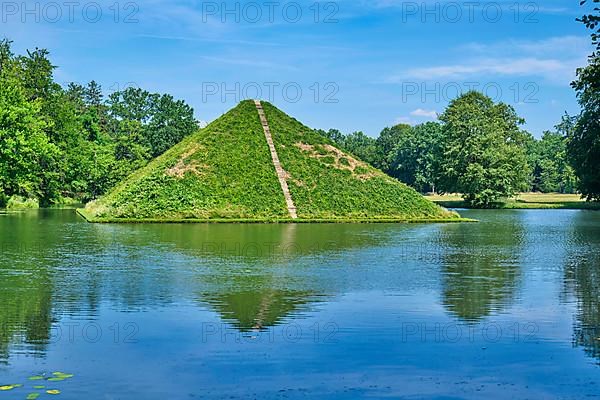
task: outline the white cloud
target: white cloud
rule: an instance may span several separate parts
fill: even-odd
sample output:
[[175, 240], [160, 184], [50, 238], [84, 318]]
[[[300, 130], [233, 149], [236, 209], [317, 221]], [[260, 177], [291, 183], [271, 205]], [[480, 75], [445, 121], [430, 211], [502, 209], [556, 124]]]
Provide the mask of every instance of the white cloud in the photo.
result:
[[467, 60], [459, 63], [413, 68], [406, 70], [401, 74], [392, 76], [388, 81], [395, 82], [405, 82], [409, 79], [432, 80], [472, 79], [480, 77], [486, 78], [514, 76], [519, 77], [540, 77], [547, 81], [564, 85], [572, 81], [575, 76], [575, 71], [580, 65], [585, 65], [588, 54], [592, 51], [588, 37], [580, 36], [564, 36], [547, 38], [540, 40], [508, 40], [491, 43], [469, 43], [458, 47], [455, 52]]
[[566, 36], [551, 37], [539, 40], [519, 40], [511, 39], [493, 43], [469, 43], [459, 47], [460, 50], [481, 55], [487, 55], [492, 54], [497, 57], [504, 56], [510, 56], [516, 53], [522, 53], [528, 56], [543, 57], [562, 58], [566, 58], [573, 55], [577, 56], [583, 54], [587, 54], [591, 52], [593, 48], [588, 36], [578, 36], [568, 35]]
[[459, 64], [411, 69], [407, 71], [407, 76], [412, 78], [425, 79], [448, 78], [459, 78], [476, 75], [506, 75], [529, 76], [541, 75], [548, 76], [555, 74], [567, 73], [574, 70], [570, 62], [553, 59], [521, 58], [523, 59], [493, 59], [477, 60], [467, 64]]
[[434, 110], [427, 110], [419, 108], [410, 113], [411, 116], [421, 117], [425, 118], [436, 119], [438, 118], [438, 113]]

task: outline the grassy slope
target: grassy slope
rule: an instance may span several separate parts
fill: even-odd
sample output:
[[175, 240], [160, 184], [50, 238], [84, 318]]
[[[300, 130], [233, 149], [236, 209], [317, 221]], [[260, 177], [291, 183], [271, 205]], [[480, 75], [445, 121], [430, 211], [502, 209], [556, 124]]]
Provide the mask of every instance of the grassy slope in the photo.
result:
[[[330, 141], [268, 103], [263, 101], [265, 111], [282, 165], [290, 177], [288, 183], [300, 218], [322, 218], [326, 219], [345, 218], [360, 219], [397, 218], [401, 219], [436, 218], [446, 218], [455, 216], [426, 199], [409, 187], [362, 162], [357, 162], [347, 155], [340, 155], [327, 146], [333, 145]], [[300, 144], [312, 146], [301, 149]]]
[[[105, 197], [87, 206], [85, 212], [89, 217], [134, 219], [139, 218], [172, 219], [194, 218], [198, 219], [227, 218], [287, 218], [285, 201], [277, 179], [256, 109], [251, 102], [244, 102], [199, 132], [187, 138], [163, 155], [129, 177]], [[164, 173], [171, 168], [181, 165], [181, 160], [185, 166], [195, 168], [197, 172], [186, 172], [181, 179]], [[191, 148], [196, 150], [190, 155]]]
[[[197, 222], [209, 220], [215, 222], [263, 222], [268, 221], [289, 222], [289, 216], [256, 109], [253, 101], [245, 101], [199, 132], [187, 138], [163, 155], [129, 177], [115, 189], [99, 200], [90, 204], [80, 213], [89, 220], [99, 221], [146, 222], [177, 221]], [[292, 175], [288, 182], [302, 222], [335, 222], [341, 219], [354, 222], [379, 222], [404, 220], [431, 221], [443, 219], [459, 220], [458, 215], [447, 211], [425, 199], [412, 189], [361, 162], [351, 171], [339, 167], [355, 161], [349, 157], [331, 157], [331, 150], [322, 146], [331, 144], [328, 140], [267, 103], [263, 103], [283, 168]], [[296, 147], [297, 142], [312, 146], [310, 151]]]
[[[533, 193], [522, 193], [515, 199], [510, 199], [504, 202], [497, 204], [495, 208], [504, 209], [579, 209], [600, 210], [600, 203], [596, 202], [587, 202], [580, 197], [580, 195], [574, 194], [563, 194], [553, 193], [549, 194]], [[446, 207], [459, 208], [468, 208], [459, 194], [452, 194], [450, 195], [443, 195], [427, 196], [427, 198], [437, 203]]]

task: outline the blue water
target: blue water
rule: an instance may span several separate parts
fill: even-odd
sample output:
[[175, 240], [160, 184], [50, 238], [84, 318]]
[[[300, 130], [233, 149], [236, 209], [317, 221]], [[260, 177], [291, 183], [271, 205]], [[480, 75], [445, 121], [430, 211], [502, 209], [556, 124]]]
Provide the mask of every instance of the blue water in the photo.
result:
[[[462, 215], [480, 220], [479, 224], [383, 225], [94, 225], [85, 223], [70, 210], [46, 210], [0, 216], [0, 386], [19, 383], [25, 386], [0, 392], [0, 399], [25, 399], [28, 394], [58, 389], [62, 399], [320, 398], [495, 399], [575, 399], [600, 397], [600, 213], [591, 211], [543, 210], [463, 211]], [[56, 370], [76, 375], [63, 381], [29, 381], [27, 377], [40, 374], [50, 377]], [[41, 383], [46, 389], [32, 389]]]

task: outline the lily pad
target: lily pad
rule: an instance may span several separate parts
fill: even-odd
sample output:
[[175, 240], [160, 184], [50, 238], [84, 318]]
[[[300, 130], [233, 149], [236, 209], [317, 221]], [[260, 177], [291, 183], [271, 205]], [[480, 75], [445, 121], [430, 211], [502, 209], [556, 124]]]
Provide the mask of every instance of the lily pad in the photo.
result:
[[43, 385], [37, 385], [32, 387], [35, 389], [43, 389], [46, 387]]
[[38, 393], [37, 393], [33, 392], [35, 393], [30, 393], [26, 398], [26, 400], [34, 400], [39, 399], [37, 398], [41, 395]]
[[75, 375], [71, 374], [69, 374], [61, 372], [54, 372], [53, 375], [58, 378], [66, 379], [71, 378]]
[[57, 382], [62, 381], [66, 378], [58, 377], [51, 377], [53, 378], [49, 378], [46, 380], [53, 382]]
[[0, 386], [0, 391], [5, 391], [12, 390], [16, 387], [13, 385], [2, 385], [4, 386]]
[[44, 378], [44, 377], [40, 375], [35, 375], [37, 376], [32, 376], [27, 379], [34, 381], [35, 380], [43, 380]]
[[53, 395], [57, 395], [61, 393], [60, 390], [52, 389], [54, 390], [47, 390], [46, 393]]

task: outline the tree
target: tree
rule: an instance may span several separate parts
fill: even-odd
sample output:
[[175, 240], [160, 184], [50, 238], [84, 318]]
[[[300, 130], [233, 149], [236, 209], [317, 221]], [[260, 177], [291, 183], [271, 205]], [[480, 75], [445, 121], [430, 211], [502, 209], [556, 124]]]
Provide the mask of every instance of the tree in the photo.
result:
[[47, 99], [55, 91], [60, 90], [60, 86], [53, 81], [53, 72], [56, 67], [50, 62], [48, 50], [36, 48], [34, 51], [27, 51], [27, 56], [19, 56], [17, 60], [19, 64], [19, 75], [23, 87], [30, 100], [41, 99]]
[[[593, 11], [597, 14], [589, 13], [576, 20], [583, 23], [589, 29], [593, 31], [591, 35], [592, 39], [592, 43], [597, 47], [597, 50], [600, 50], [600, 8], [595, 6]], [[582, 0], [580, 5], [585, 5], [589, 0]], [[593, 3], [600, 3], [600, 0], [593, 0]]]
[[129, 121], [138, 122], [141, 127], [140, 134], [135, 137], [139, 139], [139, 144], [147, 146], [151, 155], [155, 157], [163, 153], [168, 149], [198, 129], [198, 124], [194, 117], [194, 110], [182, 100], [176, 101], [171, 95], [161, 95], [136, 88], [129, 88], [122, 92], [115, 92], [110, 96], [108, 101], [111, 115], [116, 121], [115, 133], [117, 137], [123, 135], [131, 135]]
[[42, 204], [49, 204], [54, 198], [58, 189], [56, 185], [56, 171], [54, 167], [59, 156], [59, 149], [50, 142], [44, 132], [47, 124], [42, 117], [39, 101], [29, 102], [18, 82], [4, 79], [0, 83], [0, 141], [2, 145], [0, 149], [0, 202], [5, 202], [9, 196], [17, 195], [39, 199]]
[[185, 137], [195, 132], [198, 128], [198, 124], [194, 117], [194, 110], [182, 100], [176, 101], [171, 95], [163, 95], [156, 98], [152, 114], [152, 117], [145, 130], [145, 135], [150, 147], [151, 154], [155, 157], [163, 153], [174, 145], [178, 143]]
[[572, 167], [570, 166], [567, 155], [567, 139], [568, 135], [571, 130], [570, 126], [572, 118], [565, 116], [562, 123], [557, 126], [555, 132], [546, 131], [540, 140], [535, 142], [535, 160], [533, 165], [534, 171], [534, 189], [546, 193], [554, 192], [565, 193], [574, 193], [577, 186], [577, 180]]
[[0, 42], [0, 74], [4, 73], [7, 67], [13, 60], [14, 56], [11, 49], [12, 42], [7, 39], [2, 39]]
[[363, 161], [372, 165], [378, 164], [378, 157], [376, 140], [359, 131], [347, 135], [344, 139], [342, 148]]
[[328, 138], [334, 142], [339, 145], [343, 145], [343, 140], [344, 142], [345, 137], [339, 130], [335, 129], [330, 129], [330, 130], [326, 132], [321, 130], [319, 132], [324, 136]]
[[439, 119], [444, 123], [443, 130], [444, 134], [440, 164], [440, 189], [444, 192], [460, 192], [467, 203], [477, 207], [488, 207], [503, 198], [514, 196], [517, 192], [528, 189], [530, 172], [524, 148], [526, 135], [518, 126], [524, 123], [512, 107], [502, 103], [495, 104], [490, 98], [476, 91], [469, 91], [451, 102]]
[[410, 129], [404, 129], [389, 158], [390, 166], [390, 175], [411, 186], [423, 193], [429, 191], [435, 192], [437, 183], [437, 166], [441, 151], [442, 133], [442, 127], [439, 123], [433, 122], [427, 122], [427, 123], [415, 126]]
[[399, 141], [401, 141], [403, 137], [409, 133], [412, 128], [409, 124], [399, 124], [389, 128], [384, 128], [380, 134], [376, 141], [377, 149], [377, 160], [375, 164], [376, 167], [389, 174], [391, 171], [391, 160], [394, 156], [393, 153]]
[[[577, 93], [578, 101], [582, 109], [577, 122], [568, 142], [568, 155], [576, 174], [580, 181], [580, 192], [589, 200], [600, 201], [600, 55], [597, 50], [589, 58], [588, 66], [577, 70], [577, 80], [571, 84]], [[587, 27], [593, 30], [592, 41], [599, 49], [600, 45], [598, 38], [598, 26], [600, 22], [600, 15], [589, 14], [580, 19]], [[599, 7], [593, 10], [598, 14]], [[600, 0], [594, 0], [597, 4]]]
[[37, 198], [43, 206], [55, 203], [66, 197], [87, 201], [104, 193], [133, 171], [145, 165], [152, 156], [157, 156], [198, 128], [190, 106], [167, 95], [153, 94], [140, 89], [130, 89], [113, 95], [108, 101], [104, 98], [101, 86], [93, 80], [88, 85], [70, 84], [64, 89], [54, 81], [54, 66], [49, 58], [49, 52], [44, 49], [35, 49], [22, 56], [15, 56], [11, 49], [11, 41], [4, 39], [0, 43], [0, 206], [14, 195]]

